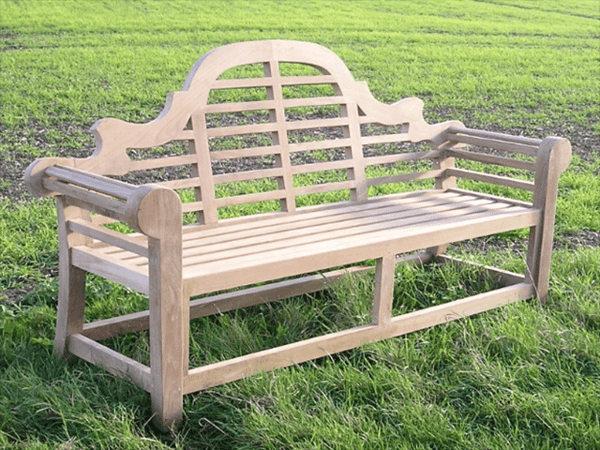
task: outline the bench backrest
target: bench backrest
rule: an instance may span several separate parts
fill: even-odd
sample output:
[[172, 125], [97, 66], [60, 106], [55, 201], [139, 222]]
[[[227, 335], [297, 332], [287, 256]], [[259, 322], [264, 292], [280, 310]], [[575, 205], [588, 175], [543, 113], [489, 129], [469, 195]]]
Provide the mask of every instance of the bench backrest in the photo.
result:
[[[436, 147], [449, 127], [462, 125], [457, 121], [428, 126], [422, 115], [423, 101], [411, 97], [392, 105], [383, 104], [372, 97], [365, 83], [355, 81], [342, 60], [329, 50], [315, 44], [290, 41], [256, 41], [223, 46], [204, 55], [193, 67], [186, 80], [182, 91], [169, 94], [165, 108], [156, 120], [145, 124], [134, 124], [114, 119], [102, 119], [91, 128], [99, 144], [92, 158], [78, 161], [74, 166], [97, 174], [120, 176], [129, 172], [167, 170], [174, 174], [179, 166], [189, 168], [189, 178], [171, 179], [162, 183], [174, 189], [187, 189], [194, 192], [184, 204], [184, 212], [196, 212], [200, 223], [213, 224], [218, 222], [218, 209], [242, 204], [263, 202], [283, 212], [292, 213], [299, 207], [308, 203], [306, 196], [334, 191], [342, 192], [337, 198], [349, 201], [364, 202], [368, 200], [370, 187], [439, 176], [442, 171], [435, 161], [439, 154]], [[184, 142], [189, 146], [185, 153], [147, 158], [144, 150], [174, 142]], [[407, 162], [408, 169], [391, 175], [385, 168], [397, 162]], [[423, 141], [433, 144], [425, 149], [410, 147], [404, 143]], [[247, 183], [252, 180], [258, 180], [250, 190]]]

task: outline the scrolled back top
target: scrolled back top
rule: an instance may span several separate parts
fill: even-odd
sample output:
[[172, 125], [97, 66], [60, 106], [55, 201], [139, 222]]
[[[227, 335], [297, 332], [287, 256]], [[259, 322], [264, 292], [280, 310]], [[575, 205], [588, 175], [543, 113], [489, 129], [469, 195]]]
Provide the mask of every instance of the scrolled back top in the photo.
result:
[[227, 70], [237, 66], [274, 61], [306, 64], [317, 68], [324, 74], [333, 75], [338, 83], [354, 82], [352, 75], [342, 60], [332, 51], [317, 44], [297, 41], [275, 40], [268, 41], [253, 41], [230, 44], [219, 47], [206, 53], [193, 66], [184, 83], [183, 90], [191, 92], [198, 90], [211, 89], [207, 84], [212, 80], [217, 80], [220, 75]]

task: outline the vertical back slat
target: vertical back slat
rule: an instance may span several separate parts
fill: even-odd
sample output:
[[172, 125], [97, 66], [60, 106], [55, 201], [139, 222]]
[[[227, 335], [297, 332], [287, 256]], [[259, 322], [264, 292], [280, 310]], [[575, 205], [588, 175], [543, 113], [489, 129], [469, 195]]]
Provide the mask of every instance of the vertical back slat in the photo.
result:
[[278, 183], [278, 187], [286, 192], [285, 198], [281, 200], [281, 209], [285, 212], [292, 212], [296, 210], [295, 199], [293, 192], [293, 182], [286, 125], [285, 120], [285, 113], [283, 102], [282, 85], [278, 61], [270, 60], [264, 64], [265, 76], [271, 78], [272, 84], [267, 87], [267, 99], [275, 101], [275, 110], [270, 110], [270, 121], [277, 123], [277, 130], [272, 133], [273, 137], [273, 144], [279, 146], [279, 152], [275, 156], [275, 166], [282, 169], [282, 176], [276, 178]]
[[206, 119], [204, 114], [193, 114], [191, 119], [194, 136], [194, 140], [190, 141], [190, 150], [196, 154], [197, 158], [197, 164], [192, 165], [192, 176], [200, 178], [199, 188], [195, 188], [195, 193], [196, 201], [201, 203], [203, 209], [197, 213], [199, 224], [215, 224], [218, 220], [218, 216], [215, 201], [215, 194], [207, 132], [206, 125]]
[[353, 161], [352, 167], [347, 170], [349, 180], [355, 181], [355, 187], [351, 191], [351, 200], [358, 202], [365, 202], [367, 199], [367, 190], [366, 179], [360, 128], [358, 117], [358, 108], [355, 102], [348, 102], [342, 106], [342, 115], [348, 119], [348, 125], [343, 127], [344, 138], [350, 139], [350, 146], [346, 148], [346, 158]]

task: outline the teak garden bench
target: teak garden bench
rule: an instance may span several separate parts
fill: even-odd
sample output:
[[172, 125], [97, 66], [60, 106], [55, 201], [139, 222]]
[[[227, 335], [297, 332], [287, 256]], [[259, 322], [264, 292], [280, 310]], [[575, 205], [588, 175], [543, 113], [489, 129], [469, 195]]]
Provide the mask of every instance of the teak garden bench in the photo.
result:
[[[143, 125], [103, 118], [91, 128], [98, 145], [91, 158], [42, 158], [31, 163], [24, 176], [30, 192], [39, 197], [57, 196], [59, 253], [59, 284], [58, 317], [54, 348], [59, 355], [75, 355], [126, 378], [150, 392], [156, 423], [163, 428], [177, 424], [182, 418], [183, 395], [258, 373], [354, 348], [368, 342], [398, 336], [523, 299], [547, 297], [558, 178], [570, 163], [571, 147], [567, 140], [551, 136], [542, 140], [469, 129], [457, 121], [428, 125], [422, 115], [423, 101], [412, 97], [387, 106], [372, 96], [364, 82], [356, 82], [340, 58], [320, 45], [291, 41], [261, 41], [227, 45], [206, 53], [193, 67], [181, 92], [171, 93], [159, 118]], [[338, 269], [367, 260], [376, 260], [372, 323], [197, 368], [189, 368], [189, 319], [317, 291], [351, 269]], [[400, 262], [448, 261], [453, 258], [443, 254], [448, 243], [530, 227], [525, 273], [521, 275], [487, 267], [503, 286], [493, 291], [395, 317], [391, 316], [395, 265]], [[84, 324], [85, 272], [93, 273], [149, 296], [149, 311]], [[150, 367], [142, 364], [96, 342], [120, 333], [150, 329]], [[271, 212], [220, 220], [221, 210], [249, 203], [262, 205]], [[138, 185], [123, 181], [121, 177], [155, 171], [177, 175], [165, 181]], [[158, 157], [148, 149], [164, 146], [167, 154], [173, 142], [189, 143], [186, 151]], [[340, 201], [304, 207], [312, 197], [333, 192]], [[134, 232], [118, 232], [105, 225], [112, 222], [126, 223]], [[515, 190], [531, 191], [529, 202], [508, 197]], [[456, 178], [470, 180], [469, 190], [457, 189]], [[252, 181], [262, 188], [254, 192], [243, 191]], [[480, 185], [497, 189], [478, 193]], [[227, 171], [228, 163], [242, 170]], [[196, 300], [190, 297], [214, 293]]]

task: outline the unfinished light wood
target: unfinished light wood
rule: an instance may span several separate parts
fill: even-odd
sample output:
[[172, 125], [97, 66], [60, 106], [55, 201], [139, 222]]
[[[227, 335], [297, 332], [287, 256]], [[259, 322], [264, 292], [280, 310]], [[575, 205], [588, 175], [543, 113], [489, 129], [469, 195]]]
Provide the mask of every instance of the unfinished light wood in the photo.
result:
[[[165, 430], [182, 420], [183, 395], [250, 375], [350, 349], [367, 342], [397, 336], [534, 296], [544, 301], [547, 295], [558, 178], [569, 163], [571, 152], [568, 141], [558, 138], [534, 139], [466, 128], [458, 120], [430, 125], [423, 118], [423, 101], [410, 97], [388, 106], [375, 100], [364, 82], [356, 82], [338, 56], [315, 44], [289, 41], [260, 41], [228, 45], [205, 54], [192, 69], [181, 91], [168, 95], [164, 110], [154, 121], [141, 125], [105, 118], [91, 127], [98, 144], [90, 158], [45, 158], [34, 161], [25, 172], [25, 182], [34, 196], [57, 196], [59, 248], [59, 292], [55, 352], [65, 357], [75, 355], [126, 378], [150, 392], [155, 423]], [[352, 264], [375, 260], [373, 323], [189, 370], [189, 320], [323, 289], [347, 272], [362, 272], [370, 269]], [[443, 254], [449, 243], [522, 228], [530, 227], [526, 274], [516, 274], [490, 267], [483, 268], [504, 287], [497, 290], [395, 317], [392, 313], [393, 297], [395, 268], [398, 263], [468, 263]], [[89, 271], [149, 296], [149, 310], [84, 325], [85, 275]], [[150, 367], [146, 367], [96, 342], [116, 335], [145, 329], [150, 331]], [[532, 203], [456, 188], [461, 177], [534, 192]], [[112, 179], [136, 171], [189, 166], [188, 177], [138, 186]], [[535, 173], [533, 182], [456, 168], [455, 161], [461, 159]], [[219, 208], [275, 200], [281, 207], [275, 212], [220, 221]], [[214, 175], [212, 162], [271, 156], [273, 167]], [[368, 197], [376, 186], [434, 178], [434, 189]], [[251, 182], [260, 179], [275, 180], [273, 190], [226, 196], [216, 189], [227, 183]], [[297, 197], [344, 190], [350, 200], [301, 208]], [[181, 141], [189, 143], [189, 154], [151, 159], [140, 158], [154, 147]], [[309, 85], [329, 86], [333, 95], [285, 99], [284, 88]], [[230, 89], [264, 93], [263, 100], [219, 102], [212, 93]], [[239, 79], [220, 76], [230, 68], [256, 63], [264, 67], [264, 77]], [[335, 181], [294, 186], [295, 177], [330, 171], [346, 173]], [[338, 116], [299, 119], [292, 108], [333, 106]], [[322, 75], [285, 76], [279, 71], [281, 62], [307, 65]], [[338, 160], [304, 162], [302, 152], [335, 149]], [[219, 123], [218, 114], [246, 115], [259, 112], [261, 121]], [[397, 173], [368, 179], [369, 165], [399, 166]], [[135, 230], [134, 235], [121, 234], [102, 225], [119, 220]], [[194, 200], [182, 205], [175, 189], [193, 189]], [[182, 213], [196, 212], [197, 224], [182, 226]], [[233, 138], [238, 148], [219, 150], [216, 141]], [[248, 143], [255, 136], [270, 138], [271, 145]], [[402, 166], [424, 160], [426, 169], [407, 169]], [[368, 155], [373, 148], [385, 153], [365, 157], [365, 145]], [[380, 127], [374, 136], [365, 131], [371, 126]]]

